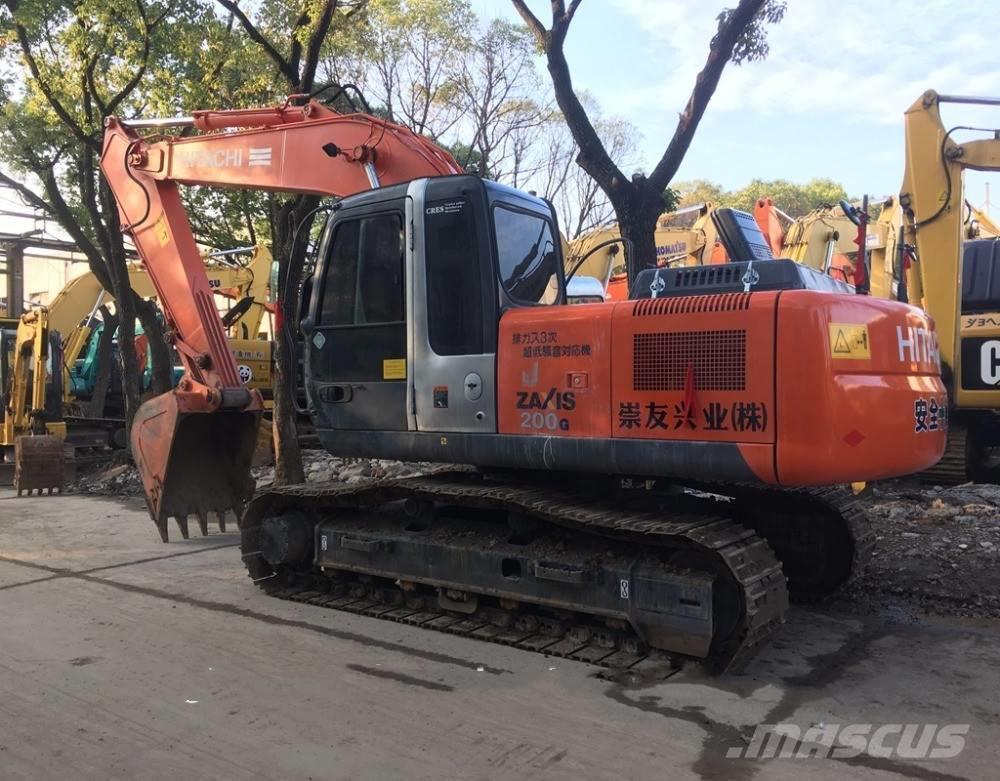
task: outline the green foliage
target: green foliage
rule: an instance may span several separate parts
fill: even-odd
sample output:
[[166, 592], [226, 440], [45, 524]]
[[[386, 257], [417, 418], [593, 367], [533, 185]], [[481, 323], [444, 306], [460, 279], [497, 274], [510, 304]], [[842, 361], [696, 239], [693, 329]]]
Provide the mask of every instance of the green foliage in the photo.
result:
[[715, 203], [720, 203], [726, 196], [724, 189], [718, 184], [702, 179], [673, 183], [673, 188], [679, 195], [677, 206], [684, 207], [708, 202]]
[[673, 211], [678, 208], [681, 198], [680, 192], [674, 188], [668, 187], [664, 189], [662, 197], [663, 199], [664, 211]]
[[[737, 40], [733, 50], [732, 61], [736, 65], [765, 59], [769, 53], [769, 44], [767, 38], [767, 26], [779, 23], [783, 18], [788, 4], [783, 0], [766, 0], [761, 8], [742, 32]], [[717, 17], [720, 31], [730, 18], [736, 9], [725, 9]]]
[[[103, 251], [107, 247], [97, 168], [104, 118], [107, 114], [167, 116], [188, 113], [194, 108], [254, 102], [273, 90], [273, 78], [249, 52], [245, 41], [214, 14], [213, 6], [199, 0], [181, 0], [169, 3], [140, 3], [135, 0], [88, 0], [72, 3], [56, 0], [22, 0], [11, 15], [8, 4], [2, 20], [5, 44], [1, 55], [5, 71], [12, 75], [0, 97], [0, 159], [6, 168], [25, 178], [52, 179], [56, 189], [45, 187], [45, 200], [62, 197], [67, 209], [57, 216], [71, 236], [79, 231]], [[235, 224], [242, 210], [217, 198], [212, 206], [232, 212], [221, 216], [220, 224]]]
[[817, 178], [802, 185], [781, 179], [768, 181], [756, 179], [743, 188], [729, 195], [724, 204], [748, 211], [752, 211], [754, 203], [759, 198], [770, 197], [778, 207], [793, 217], [799, 217], [820, 206], [835, 204], [840, 198], [847, 198], [847, 193], [841, 185], [829, 179]]
[[752, 212], [754, 204], [759, 198], [771, 197], [777, 207], [794, 218], [801, 216], [818, 207], [835, 204], [840, 200], [848, 197], [842, 185], [828, 178], [817, 178], [801, 184], [782, 179], [770, 180], [755, 179], [740, 189], [728, 192], [718, 184], [705, 180], [694, 180], [673, 185], [680, 194], [679, 207], [706, 202]]

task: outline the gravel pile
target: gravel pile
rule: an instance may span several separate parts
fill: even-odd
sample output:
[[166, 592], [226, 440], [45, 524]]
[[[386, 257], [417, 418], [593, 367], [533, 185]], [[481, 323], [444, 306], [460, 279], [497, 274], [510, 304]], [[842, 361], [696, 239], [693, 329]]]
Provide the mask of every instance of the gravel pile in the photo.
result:
[[968, 484], [951, 487], [921, 486], [914, 482], [891, 481], [876, 486], [869, 500], [872, 523], [876, 529], [877, 543], [872, 561], [865, 573], [846, 593], [845, 598], [872, 603], [873, 608], [883, 606], [886, 599], [906, 603], [919, 610], [972, 617], [1000, 617], [1000, 486], [989, 484]]
[[[405, 462], [377, 459], [351, 459], [335, 457], [321, 450], [304, 450], [303, 455], [304, 468], [307, 482], [321, 482], [336, 481], [351, 484], [373, 479], [398, 478], [419, 475], [436, 466], [429, 463]], [[264, 466], [252, 469], [259, 490], [272, 484], [274, 477], [274, 466]]]
[[93, 494], [109, 496], [143, 496], [143, 490], [142, 484], [138, 471], [132, 463], [100, 468], [78, 475], [76, 480], [67, 487], [70, 492]]

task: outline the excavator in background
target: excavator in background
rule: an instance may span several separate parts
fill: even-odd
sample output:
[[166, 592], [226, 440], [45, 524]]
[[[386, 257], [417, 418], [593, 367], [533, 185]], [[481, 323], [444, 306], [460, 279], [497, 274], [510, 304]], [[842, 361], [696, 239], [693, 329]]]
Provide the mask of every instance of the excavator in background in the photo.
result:
[[[852, 283], [857, 255], [857, 230], [843, 204], [820, 207], [795, 220], [777, 208], [768, 197], [755, 203], [754, 216], [775, 256], [788, 258], [825, 272], [843, 282]], [[883, 298], [898, 299], [902, 259], [899, 250], [903, 213], [897, 197], [891, 196], [869, 202], [869, 207], [879, 207], [878, 217], [867, 225], [866, 246], [869, 258], [872, 295]], [[981, 210], [966, 201], [963, 233], [965, 240], [1000, 237], [1000, 228]]]
[[[62, 334], [61, 362], [62, 420], [66, 425], [66, 440], [76, 448], [88, 451], [125, 447], [124, 405], [118, 368], [116, 334], [112, 347], [112, 376], [102, 411], [93, 410], [91, 402], [100, 368], [99, 345], [104, 326], [97, 314], [101, 306], [115, 303], [113, 294], [105, 290], [92, 272], [88, 271], [71, 279], [56, 295], [46, 309], [49, 330]], [[271, 397], [271, 358], [270, 326], [265, 320], [273, 308], [266, 300], [266, 287], [272, 257], [265, 246], [209, 253], [204, 256], [206, 271], [216, 302], [233, 302], [221, 308], [230, 346], [239, 363], [239, 375], [252, 387]], [[135, 347], [144, 392], [148, 390], [152, 379], [150, 350], [141, 326], [137, 321]], [[128, 269], [130, 286], [141, 298], [155, 298], [156, 290], [141, 263], [130, 263]], [[174, 381], [180, 380], [180, 371], [174, 366]], [[234, 259], [241, 256], [250, 257], [246, 262]]]
[[966, 201], [965, 205], [967, 212], [964, 223], [965, 227], [964, 236], [967, 240], [983, 238], [1000, 238], [1000, 226], [983, 210]]
[[[902, 236], [898, 249], [913, 257], [905, 271], [908, 300], [922, 306], [936, 321], [943, 376], [948, 387], [951, 416], [947, 452], [927, 476], [937, 482], [999, 481], [998, 459], [1000, 444], [1000, 242], [995, 238], [968, 239], [971, 226], [977, 222], [979, 232], [995, 229], [988, 217], [970, 208], [967, 219], [964, 186], [964, 170], [1000, 171], [1000, 131], [990, 131], [990, 136], [959, 142], [954, 135], [978, 130], [959, 126], [947, 129], [940, 116], [941, 104], [1000, 106], [1000, 99], [942, 95], [928, 90], [905, 113], [905, 171], [898, 201], [901, 212]], [[917, 348], [908, 331], [900, 331], [898, 338], [900, 355]]]
[[[790, 259], [826, 273], [842, 282], [852, 284], [857, 254], [857, 228], [844, 205], [818, 207], [802, 217], [794, 219], [777, 208], [769, 198], [757, 200], [754, 213], [755, 219], [762, 229], [775, 255]], [[897, 198], [890, 197], [869, 202], [869, 207], [880, 207], [878, 218], [867, 225], [866, 246], [869, 258], [871, 294], [883, 298], [896, 299], [898, 295], [897, 247], [902, 215]]]
[[[658, 265], [663, 268], [725, 263], [729, 258], [719, 239], [711, 216], [716, 209], [714, 204], [706, 202], [663, 214], [658, 221], [655, 236]], [[575, 276], [595, 278], [603, 284], [607, 300], [626, 300], [629, 295], [629, 280], [626, 272], [625, 255], [621, 234], [615, 223], [587, 233], [564, 246], [566, 273]], [[685, 220], [693, 220], [688, 227], [683, 224]]]
[[[280, 107], [198, 112], [184, 119], [107, 120], [100, 167], [153, 282], [186, 373], [175, 390], [146, 401], [135, 416], [131, 442], [151, 515], [164, 542], [173, 516], [185, 536], [190, 515], [206, 530], [210, 512], [240, 516], [242, 556], [253, 582], [270, 594], [608, 665], [629, 666], [652, 652], [699, 658], [716, 670], [741, 664], [782, 623], [791, 592], [805, 598], [829, 593], [861, 567], [874, 541], [861, 505], [841, 484], [908, 473], [934, 464], [945, 445], [945, 419], [914, 415], [945, 403], [930, 318], [912, 306], [855, 295], [825, 276], [791, 262], [744, 260], [711, 267], [650, 269], [634, 285], [652, 298], [569, 306], [557, 218], [549, 201], [463, 173], [451, 155], [402, 126], [363, 113], [340, 114], [309, 96], [292, 96]], [[298, 292], [298, 323], [279, 323], [279, 339], [301, 329], [306, 397], [323, 448], [338, 456], [426, 461], [451, 465], [416, 478], [282, 487], [255, 494], [248, 467], [263, 406], [261, 394], [241, 384], [178, 190], [185, 184], [337, 196], [321, 233], [313, 273]], [[914, 334], [916, 348], [900, 356], [896, 332]]]
[[778, 210], [770, 199], [758, 199], [754, 209], [754, 214], [770, 244], [775, 255], [790, 259], [828, 274], [846, 283], [852, 279], [852, 255], [856, 254], [857, 248], [854, 242], [856, 231], [853, 225], [838, 206], [826, 206], [818, 208], [797, 219], [793, 219]]
[[[857, 228], [840, 205], [823, 205], [798, 218], [793, 218], [776, 207], [770, 197], [757, 200], [754, 209], [754, 215], [775, 255], [790, 259], [826, 273], [843, 282], [851, 284], [854, 274], [854, 265], [857, 254]], [[894, 206], [894, 199], [887, 198], [870, 202], [870, 207], [878, 206], [882, 208], [878, 220], [869, 224], [866, 242], [868, 252], [874, 257], [893, 259], [894, 235], [899, 226], [899, 211]], [[891, 282], [872, 262], [872, 293], [877, 295], [891, 288]], [[885, 297], [891, 297], [887, 291]]]
[[64, 482], [66, 424], [60, 420], [59, 364], [61, 347], [58, 334], [50, 331], [47, 311], [42, 307], [20, 315], [15, 329], [0, 329], [0, 403], [2, 407], [2, 425], [0, 429], [0, 485], [14, 485], [19, 496], [24, 492], [61, 490]]
[[[273, 308], [266, 300], [266, 289], [271, 263], [271, 254], [265, 246], [256, 246], [205, 254], [204, 259], [210, 286], [214, 294], [234, 302], [225, 314], [231, 347], [238, 358], [240, 372], [250, 386], [269, 394], [271, 390], [271, 348], [267, 345], [270, 328], [264, 329], [264, 319]], [[90, 397], [96, 375], [97, 333], [100, 321], [96, 316], [100, 307], [114, 302], [114, 294], [104, 289], [94, 274], [88, 271], [70, 280], [48, 305], [50, 327], [63, 335], [64, 376], [63, 381], [64, 399], [68, 412], [83, 418], [81, 407]], [[128, 269], [130, 287], [142, 298], [156, 297], [156, 290], [145, 269], [138, 263], [130, 263]], [[247, 255], [250, 260], [241, 263], [236, 258]], [[142, 350], [142, 363], [146, 364], [146, 351]]]

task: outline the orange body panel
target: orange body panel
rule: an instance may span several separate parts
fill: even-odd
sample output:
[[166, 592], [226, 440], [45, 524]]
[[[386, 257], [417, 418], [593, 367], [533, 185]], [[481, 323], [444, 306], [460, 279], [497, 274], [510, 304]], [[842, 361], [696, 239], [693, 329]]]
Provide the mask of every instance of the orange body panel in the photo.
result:
[[623, 301], [628, 299], [629, 295], [629, 287], [628, 280], [626, 275], [617, 275], [610, 278], [606, 289], [607, 299], [614, 301]]
[[[929, 316], [918, 308], [864, 296], [823, 296], [817, 293], [783, 294], [778, 320], [777, 389], [779, 447], [777, 457], [779, 480], [786, 485], [816, 483], [822, 478], [835, 482], [890, 477], [890, 465], [905, 453], [912, 454], [915, 472], [934, 464], [943, 451], [946, 434], [947, 395], [940, 379], [936, 334]], [[840, 345], [840, 352], [834, 352], [839, 328], [830, 324], [865, 324], [870, 358], [865, 358], [863, 345]], [[817, 349], [817, 335], [827, 340]]]
[[612, 406], [617, 422], [612, 436], [625, 438], [774, 443], [773, 392], [774, 293], [648, 299], [617, 308], [614, 317], [612, 375]]
[[[498, 427], [501, 434], [692, 443], [692, 454], [711, 443], [728, 444], [756, 480], [783, 485], [815, 485], [874, 479], [918, 471], [936, 463], [944, 449], [946, 396], [940, 377], [932, 322], [918, 309], [894, 302], [805, 291], [728, 294], [557, 307], [536, 307], [507, 311], [501, 319], [498, 353]], [[696, 458], [683, 468], [703, 479]]]
[[512, 310], [502, 316], [498, 352], [499, 377], [498, 426], [501, 433], [606, 438], [612, 435], [610, 396], [611, 391], [612, 317], [618, 308], [616, 304], [605, 303], [554, 307], [537, 307]]
[[707, 264], [710, 265], [720, 265], [728, 262], [729, 258], [725, 248], [723, 246], [720, 241], [715, 241], [712, 247]]

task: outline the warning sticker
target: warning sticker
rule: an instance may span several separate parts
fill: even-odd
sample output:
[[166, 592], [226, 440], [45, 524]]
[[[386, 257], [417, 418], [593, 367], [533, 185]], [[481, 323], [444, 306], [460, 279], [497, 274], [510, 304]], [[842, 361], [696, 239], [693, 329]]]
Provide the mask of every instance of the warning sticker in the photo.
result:
[[383, 369], [383, 380], [397, 380], [406, 378], [406, 358], [398, 358], [396, 359], [384, 359], [382, 363]]
[[832, 357], [840, 359], [871, 359], [870, 345], [867, 325], [832, 323], [829, 326], [829, 338]]

